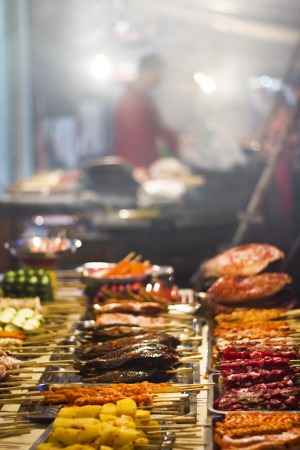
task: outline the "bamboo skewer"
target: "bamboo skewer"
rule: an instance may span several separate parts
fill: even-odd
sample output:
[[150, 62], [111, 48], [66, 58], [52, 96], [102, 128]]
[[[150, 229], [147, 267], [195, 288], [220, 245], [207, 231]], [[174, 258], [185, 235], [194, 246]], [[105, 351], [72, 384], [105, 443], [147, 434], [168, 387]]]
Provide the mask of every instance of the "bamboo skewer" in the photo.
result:
[[34, 392], [35, 391], [31, 391], [29, 392], [20, 393], [10, 394], [0, 394], [0, 398], [1, 400], [7, 398], [18, 398], [24, 397], [41, 396], [39, 397], [43, 398], [40, 391]]
[[[44, 370], [34, 370], [34, 368], [24, 368], [26, 369], [21, 368], [19, 369], [11, 369], [7, 370], [8, 375], [9, 374], [20, 373], [21, 371], [22, 375], [24, 373], [39, 374], [43, 374], [44, 372]], [[79, 374], [79, 372], [75, 370], [65, 370], [63, 367], [62, 370], [47, 370], [46, 374], [51, 373], [62, 373], [71, 374], [69, 373], [75, 374]]]
[[[22, 349], [22, 350], [42, 348], [57, 349], [67, 349], [71, 347], [74, 347], [75, 344], [66, 344], [60, 345], [56, 344], [42, 345], [38, 345], [32, 346], [24, 344], [23, 346], [18, 348], [19, 350]], [[7, 351], [11, 350], [12, 349], [7, 349]]]

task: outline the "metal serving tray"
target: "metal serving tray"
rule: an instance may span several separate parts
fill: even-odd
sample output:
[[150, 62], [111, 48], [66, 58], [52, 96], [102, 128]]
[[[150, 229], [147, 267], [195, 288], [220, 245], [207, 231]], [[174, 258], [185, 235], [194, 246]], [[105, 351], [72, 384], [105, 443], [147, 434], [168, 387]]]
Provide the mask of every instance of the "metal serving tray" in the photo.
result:
[[[50, 359], [52, 361], [57, 361], [57, 366], [45, 368], [44, 373], [40, 376], [39, 384], [58, 384], [79, 383], [83, 381], [81, 376], [76, 373], [66, 373], [68, 369], [72, 368], [72, 365], [69, 366], [59, 367], [59, 361], [66, 359], [76, 359], [76, 355], [74, 349], [76, 346], [76, 329], [73, 336], [73, 337], [60, 343], [64, 344], [67, 343], [74, 344], [74, 348], [69, 350], [55, 349]], [[175, 374], [170, 380], [171, 383], [189, 384], [200, 383], [200, 361], [197, 361], [192, 364], [183, 364], [179, 367], [190, 369], [190, 371]], [[193, 318], [192, 325], [194, 332], [194, 336], [200, 337], [202, 334], [203, 321], [197, 318]], [[193, 351], [198, 351], [198, 343], [194, 342], [184, 344], [185, 346]], [[86, 322], [85, 325], [88, 326], [90, 322]], [[86, 379], [84, 383], [88, 383]], [[81, 321], [81, 327], [83, 324]], [[56, 371], [56, 373], [52, 372]]]
[[[61, 405], [55, 405], [43, 404], [37, 401], [34, 401], [29, 404], [25, 405], [21, 405], [18, 412], [21, 413], [25, 413], [31, 421], [44, 423], [48, 423], [53, 421], [56, 417]], [[177, 406], [178, 410], [178, 415], [195, 415], [197, 407], [197, 394], [192, 392], [184, 393], [178, 402]], [[36, 387], [41, 391], [51, 391], [53, 384], [40, 384]], [[80, 386], [92, 386], [87, 384], [79, 383], [72, 383], [73, 385]], [[64, 386], [71, 387], [67, 383], [60, 383], [55, 386]], [[162, 412], [165, 408], [158, 406], [155, 408], [157, 412], [161, 408]], [[168, 402], [168, 399], [166, 395], [166, 402]], [[27, 413], [31, 413], [30, 417]], [[110, 386], [108, 385], [102, 385], [105, 386]]]
[[216, 424], [218, 422], [223, 421], [225, 416], [224, 415], [222, 416], [213, 416], [208, 418], [207, 420], [207, 424], [208, 426], [206, 427], [204, 436], [205, 442], [205, 449], [208, 450], [220, 450], [220, 446], [214, 441], [214, 436]]

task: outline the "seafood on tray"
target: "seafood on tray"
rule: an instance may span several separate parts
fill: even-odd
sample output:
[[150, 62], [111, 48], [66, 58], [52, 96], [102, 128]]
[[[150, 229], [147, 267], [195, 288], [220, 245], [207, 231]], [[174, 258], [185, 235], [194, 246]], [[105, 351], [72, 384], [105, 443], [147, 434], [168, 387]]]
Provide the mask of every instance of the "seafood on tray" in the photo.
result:
[[269, 265], [275, 261], [282, 260], [284, 257], [284, 253], [276, 247], [271, 245], [251, 243], [232, 248], [223, 252], [216, 256], [204, 262], [201, 267], [202, 272], [204, 277], [213, 277], [218, 278], [227, 275], [241, 275], [248, 276], [260, 273], [266, 269]]
[[268, 244], [256, 243], [250, 243], [228, 249], [201, 263], [198, 269], [191, 279], [192, 284], [194, 289], [198, 291], [205, 291], [219, 278], [226, 276], [252, 276], [264, 272], [276, 272], [281, 269], [282, 261], [284, 257], [284, 253], [276, 247]]
[[265, 299], [269, 300], [274, 298], [274, 296], [279, 294], [286, 286], [290, 285], [292, 281], [290, 276], [284, 273], [264, 273], [247, 277], [245, 276], [230, 275], [219, 278], [207, 291], [207, 296], [210, 300], [218, 303], [233, 304], [239, 304], [255, 302]]

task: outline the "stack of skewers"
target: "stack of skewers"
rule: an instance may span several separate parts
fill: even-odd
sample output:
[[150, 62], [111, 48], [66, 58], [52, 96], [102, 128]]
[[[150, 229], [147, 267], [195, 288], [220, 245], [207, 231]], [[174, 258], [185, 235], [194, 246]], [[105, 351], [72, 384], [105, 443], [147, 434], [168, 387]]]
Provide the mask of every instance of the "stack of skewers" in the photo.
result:
[[[214, 440], [218, 448], [224, 449], [239, 448], [258, 450], [268, 448], [298, 450], [300, 439], [300, 414], [291, 414], [300, 410], [300, 387], [298, 387], [300, 354], [298, 336], [300, 330], [297, 320], [300, 310], [292, 309], [296, 304], [291, 285], [293, 280], [286, 274], [278, 271], [283, 254], [275, 247], [258, 244], [250, 244], [229, 250], [203, 264], [202, 271], [202, 283], [206, 283], [206, 300], [210, 306], [212, 351], [210, 368], [216, 372], [211, 378], [217, 382], [210, 409], [215, 413], [225, 414], [225, 419], [219, 417], [215, 421]], [[288, 413], [278, 413], [278, 411], [288, 411]]]
[[[100, 407], [126, 399], [134, 400], [138, 408], [144, 408], [159, 418], [159, 424], [145, 419], [144, 428], [149, 427], [150, 437], [153, 431], [161, 437], [167, 430], [176, 432], [177, 443], [172, 442], [172, 448], [191, 448], [204, 442], [200, 435], [204, 425], [197, 423], [196, 411], [197, 405], [191, 410], [191, 396], [202, 390], [208, 390], [208, 383], [199, 384], [199, 373], [194, 384], [164, 384], [179, 373], [192, 375], [201, 358], [198, 349], [201, 338], [199, 331], [199, 324], [191, 313], [174, 314], [168, 310], [168, 299], [142, 288], [114, 290], [106, 286], [101, 302], [96, 302], [88, 312], [90, 320], [84, 320], [76, 325], [75, 330], [65, 324], [67, 316], [65, 309], [66, 305], [53, 304], [43, 305], [47, 310], [46, 316], [57, 324], [55, 330], [45, 328], [21, 339], [15, 344], [7, 341], [3, 346], [3, 357], [14, 358], [15, 366], [6, 371], [10, 378], [3, 379], [3, 390], [0, 395], [0, 404], [22, 404], [21, 418], [26, 417], [28, 413], [23, 409], [29, 406], [31, 419], [38, 415], [32, 405], [39, 405], [45, 408], [54, 404], [73, 407], [96, 405]], [[69, 381], [63, 375], [74, 374], [78, 375], [78, 380], [89, 384], [78, 389], [73, 385], [53, 387], [53, 379], [59, 373], [61, 383]], [[48, 392], [35, 389], [36, 382], [30, 379], [32, 373], [42, 375], [39, 384], [45, 374], [50, 375], [52, 386]], [[51, 447], [67, 448], [67, 441], [54, 441], [50, 439]], [[0, 412], [8, 420], [15, 417], [4, 411]], [[49, 357], [51, 361], [36, 361], [36, 357]], [[98, 386], [99, 383], [110, 383], [104, 387]], [[162, 443], [157, 443], [155, 448], [160, 449]], [[84, 443], [76, 439], [73, 443]], [[136, 448], [128, 445], [126, 449]], [[138, 441], [144, 449], [145, 445]], [[116, 448], [112, 443], [111, 448]]]

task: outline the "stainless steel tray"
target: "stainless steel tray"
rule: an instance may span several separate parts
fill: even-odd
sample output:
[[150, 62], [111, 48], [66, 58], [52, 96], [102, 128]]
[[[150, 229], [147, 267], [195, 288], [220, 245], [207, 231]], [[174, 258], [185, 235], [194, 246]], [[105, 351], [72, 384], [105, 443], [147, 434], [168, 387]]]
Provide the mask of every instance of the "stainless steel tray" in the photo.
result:
[[223, 421], [225, 416], [224, 415], [222, 416], [214, 416], [208, 417], [207, 421], [207, 425], [208, 425], [205, 429], [204, 437], [205, 441], [205, 450], [220, 450], [220, 447], [214, 440], [215, 427], [217, 422]]
[[[69, 374], [65, 373], [66, 368], [59, 368], [59, 360], [70, 359], [77, 359], [73, 349], [68, 351], [58, 349], [53, 352], [51, 357], [51, 361], [57, 361], [57, 366], [45, 369], [44, 373], [40, 376], [39, 384], [56, 384], [79, 383], [83, 381], [83, 380], [79, 373]], [[200, 362], [196, 362], [192, 364], [182, 364], [180, 367], [191, 369], [189, 372], [182, 373], [178, 373], [171, 378], [169, 382], [173, 383], [188, 384], [200, 383]], [[196, 318], [192, 320], [192, 325], [194, 332], [194, 336], [202, 336], [203, 320]], [[198, 343], [194, 342], [185, 344], [183, 345], [193, 351], [198, 351]], [[76, 330], [74, 336], [68, 340], [68, 343], [74, 343], [74, 349], [76, 346]], [[57, 374], [52, 372], [57, 369]], [[86, 379], [84, 383], [88, 383]], [[70, 368], [72, 368], [71, 364]]]
[[[53, 421], [57, 415], [61, 405], [53, 405], [43, 404], [37, 401], [34, 401], [29, 404], [25, 405], [21, 405], [18, 412], [21, 413], [26, 413], [27, 416], [29, 412], [30, 414], [29, 419], [34, 422], [48, 423]], [[190, 392], [186, 393], [182, 392], [186, 396], [181, 398], [177, 406], [178, 410], [178, 415], [196, 415], [197, 405], [197, 397], [196, 393]], [[40, 384], [36, 387], [41, 391], [51, 391], [53, 384]], [[82, 386], [92, 386], [87, 384], [79, 383], [72, 383], [73, 385]], [[69, 389], [70, 385], [66, 383], [57, 383], [56, 386], [62, 386], [67, 385]], [[161, 408], [158, 406], [154, 409], [157, 411]], [[163, 412], [164, 408], [165, 407], [161, 407]]]

